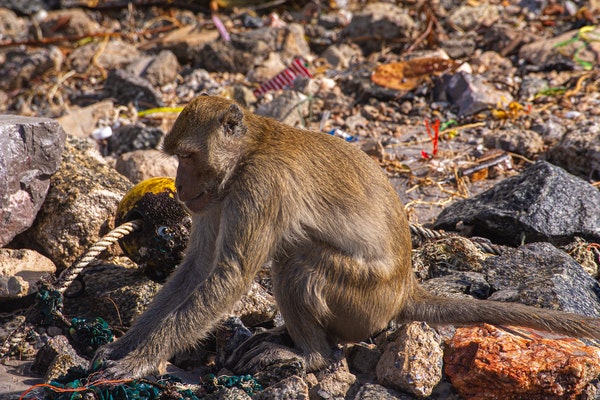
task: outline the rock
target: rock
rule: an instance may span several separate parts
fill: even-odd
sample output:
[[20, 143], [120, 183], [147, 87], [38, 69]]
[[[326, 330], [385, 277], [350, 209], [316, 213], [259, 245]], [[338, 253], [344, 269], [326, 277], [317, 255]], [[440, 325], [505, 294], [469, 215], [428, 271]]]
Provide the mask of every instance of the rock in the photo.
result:
[[271, 102], [260, 104], [256, 110], [256, 114], [273, 118], [288, 125], [298, 127], [305, 127], [305, 119], [308, 115], [309, 111], [309, 104], [305, 95], [295, 91], [289, 90], [285, 90], [275, 97]]
[[86, 140], [68, 137], [63, 154], [61, 168], [50, 178], [50, 190], [33, 226], [14, 240], [23, 247], [34, 246], [47, 256], [61, 269], [70, 265], [93, 244], [111, 229], [117, 206], [122, 197], [131, 186], [129, 181], [107, 165], [94, 146]]
[[348, 68], [354, 61], [360, 57], [360, 49], [354, 46], [347, 44], [344, 43], [340, 44], [336, 44], [329, 46], [326, 50], [321, 53], [321, 57], [325, 59], [333, 68], [338, 69], [344, 70]]
[[575, 399], [589, 382], [596, 378], [600, 372], [600, 348], [589, 346], [578, 340], [545, 338], [530, 330], [520, 329], [518, 335], [484, 323], [482, 326], [474, 326], [457, 329], [455, 336], [448, 342], [445, 357], [445, 373], [449, 376], [454, 388], [466, 399], [515, 399], [519, 398], [536, 399]]
[[357, 43], [367, 55], [374, 51], [380, 50], [382, 41], [397, 39], [411, 39], [416, 37], [417, 33], [417, 25], [404, 8], [390, 3], [377, 2], [368, 4], [360, 11], [355, 13], [350, 23], [342, 30], [342, 36], [348, 40], [369, 38], [369, 40], [357, 40]]
[[142, 75], [144, 77], [151, 83], [154, 85], [161, 86], [173, 82], [176, 78], [180, 69], [180, 66], [176, 56], [173, 52], [164, 49], [155, 56], [145, 69]]
[[115, 112], [114, 103], [110, 100], [104, 100], [85, 107], [79, 107], [75, 106], [70, 108], [68, 113], [56, 119], [69, 135], [80, 137], [89, 137], [96, 127], [98, 127], [100, 121], [110, 121]]
[[476, 47], [476, 42], [474, 38], [469, 36], [458, 36], [460, 37], [446, 39], [441, 41], [440, 46], [448, 55], [451, 59], [455, 59], [468, 58], [472, 57], [475, 51]]
[[81, 273], [81, 278], [85, 284], [83, 292], [78, 296], [64, 298], [64, 314], [69, 315], [74, 315], [80, 318], [93, 319], [100, 316], [112, 326], [121, 326], [128, 327], [146, 308], [162, 285], [152, 281], [142, 274], [130, 260], [124, 257], [115, 258], [112, 263], [105, 262], [98, 265], [89, 266]]
[[15, 41], [19, 40], [23, 40], [26, 36], [27, 29], [25, 23], [23, 19], [18, 17], [13, 11], [5, 8], [0, 8], [0, 32], [2, 32], [2, 35], [11, 39]]
[[[35, 292], [37, 281], [44, 276], [52, 274], [56, 271], [56, 267], [52, 261], [35, 251], [26, 249], [0, 249], [0, 277], [6, 284], [7, 294], [0, 287], [0, 296], [19, 296]], [[19, 288], [11, 285], [19, 284]]]
[[110, 72], [105, 82], [105, 91], [108, 95], [116, 98], [119, 103], [125, 105], [132, 103], [139, 109], [144, 109], [163, 106], [162, 96], [154, 87], [151, 83], [142, 77], [136, 76], [121, 69], [117, 69]]
[[184, 101], [190, 102], [199, 93], [205, 92], [209, 94], [213, 94], [220, 93], [222, 88], [220, 84], [215, 81], [206, 70], [201, 69], [187, 70], [188, 73], [182, 72], [183, 79], [183, 83], [176, 88], [177, 97], [178, 96]]
[[304, 380], [299, 376], [294, 375], [277, 382], [252, 397], [253, 400], [309, 400], [309, 391], [308, 386]]
[[594, 278], [598, 278], [598, 270], [600, 266], [600, 259], [597, 260], [599, 250], [595, 249], [593, 244], [587, 242], [580, 238], [576, 237], [574, 241], [560, 248], [563, 250], [579, 264], [580, 264], [587, 274]]
[[499, 7], [495, 5], [485, 4], [481, 4], [477, 6], [465, 5], [461, 5], [454, 9], [448, 17], [448, 22], [452, 25], [456, 26], [463, 31], [468, 31], [480, 26], [488, 27], [493, 25], [500, 17]]
[[[541, 135], [546, 146], [551, 149], [562, 139], [567, 129], [561, 122], [559, 117], [552, 115], [547, 118], [532, 125], [531, 129]], [[551, 160], [553, 164], [561, 165], [560, 156], [557, 160]], [[589, 161], [589, 157], [582, 157], [580, 161]], [[551, 159], [552, 150], [550, 150], [548, 157]], [[569, 162], [576, 161], [571, 158]], [[576, 174], [573, 170], [569, 172]]]
[[509, 104], [513, 99], [512, 95], [508, 92], [498, 90], [492, 86], [480, 76], [461, 71], [451, 75], [446, 74], [436, 80], [437, 82], [435, 89], [437, 96], [437, 101], [448, 101], [458, 108], [458, 112], [459, 116], [466, 116], [498, 106], [498, 104]]
[[356, 371], [363, 374], [375, 374], [377, 364], [381, 357], [381, 353], [374, 344], [360, 343], [355, 343], [357, 344], [350, 345], [346, 352], [346, 357], [352, 371]]
[[421, 397], [430, 395], [433, 389], [440, 381], [442, 377], [442, 357], [441, 340], [437, 332], [423, 322], [412, 322], [402, 327], [396, 339], [387, 345], [376, 368], [378, 383], [390, 388], [409, 392]]
[[202, 49], [206, 44], [214, 42], [218, 40], [220, 36], [219, 32], [215, 29], [210, 30], [203, 26], [192, 24], [174, 30], [167, 33], [157, 41], [154, 41], [142, 46], [141, 49], [147, 49], [155, 46], [159, 49], [168, 50], [174, 53], [181, 64], [186, 64], [193, 60], [199, 49]]
[[172, 83], [176, 78], [181, 67], [174, 53], [169, 50], [163, 50], [154, 56], [146, 55], [139, 58], [127, 66], [125, 70], [133, 75], [142, 77], [147, 80], [152, 84], [160, 87], [169, 83]]
[[600, 304], [599, 299], [600, 287], [596, 281], [585, 272], [583, 268], [564, 252], [547, 243], [531, 243], [515, 249], [506, 249], [502, 255], [488, 258], [484, 263], [484, 275], [492, 287], [493, 293], [489, 300], [514, 301], [534, 306], [554, 309], [596, 317], [600, 316]]
[[318, 381], [318, 384], [310, 388], [309, 392], [311, 400], [324, 399], [341, 399], [345, 398], [347, 393], [356, 380], [356, 376], [351, 373], [345, 360], [342, 360], [333, 367], [322, 370], [315, 373]]
[[398, 392], [392, 389], [387, 388], [383, 386], [371, 383], [365, 383], [360, 389], [356, 395], [353, 399], [356, 400], [413, 400], [416, 398], [410, 395]]
[[279, 54], [275, 52], [271, 52], [265, 60], [259, 65], [249, 71], [247, 75], [247, 79], [251, 82], [261, 83], [266, 81], [272, 78], [287, 67], [282, 60]]
[[65, 141], [65, 133], [58, 123], [49, 119], [4, 115], [0, 115], [0, 178], [0, 247], [6, 245], [18, 234], [24, 231], [31, 226], [46, 197], [50, 183], [50, 178], [59, 168]]
[[538, 133], [532, 130], [522, 129], [517, 127], [515, 128], [503, 129], [499, 131], [489, 130], [484, 136], [484, 145], [488, 148], [495, 148], [522, 155], [528, 158], [532, 159], [544, 151], [545, 148], [543, 139]]
[[491, 287], [484, 277], [482, 273], [462, 271], [464, 272], [451, 272], [446, 275], [429, 279], [423, 282], [422, 286], [430, 293], [445, 297], [462, 298], [473, 298], [485, 299], [490, 295]]
[[178, 163], [174, 157], [166, 158], [164, 154], [158, 150], [135, 150], [135, 151], [122, 154], [117, 158], [115, 168], [118, 172], [128, 178], [131, 182], [135, 184], [152, 177], [159, 177], [163, 176], [170, 177], [175, 177], [177, 169]]
[[75, 48], [67, 58], [68, 65], [79, 73], [84, 73], [91, 68], [100, 68], [104, 70], [110, 70], [123, 67], [128, 64], [131, 63], [140, 57], [140, 52], [135, 46], [119, 40], [110, 40], [104, 45], [99, 41], [94, 41], [84, 45]]
[[[540, 66], [563, 59], [574, 60], [576, 55], [578, 64], [588, 69], [592, 68], [600, 57], [600, 42], [596, 41], [584, 41], [581, 39], [577, 40], [581, 30], [577, 29], [549, 39], [539, 40], [521, 47], [519, 54], [519, 58], [523, 59], [533, 65]], [[600, 27], [597, 26], [590, 31], [585, 33], [588, 37], [597, 37], [600, 33]]]
[[7, 90], [20, 89], [24, 87], [29, 87], [30, 82], [36, 77], [52, 70], [59, 70], [63, 61], [64, 57], [61, 51], [56, 46], [51, 46], [47, 48], [26, 50], [19, 48], [14, 48], [4, 53], [0, 53], [0, 90]]
[[50, 11], [45, 19], [39, 24], [44, 37], [65, 36], [81, 36], [94, 34], [99, 31], [100, 25], [91, 19], [85, 11], [81, 9], [68, 9], [62, 10]]
[[163, 130], [159, 128], [147, 126], [140, 123], [133, 125], [122, 125], [114, 129], [112, 134], [107, 140], [107, 148], [106, 150], [108, 155], [119, 155], [137, 150], [156, 149], [165, 134]]
[[67, 373], [68, 369], [72, 367], [79, 367], [87, 369], [89, 361], [78, 355], [65, 336], [60, 335], [50, 339], [44, 347], [39, 350], [32, 366], [32, 370], [37, 373], [44, 376], [45, 381], [49, 382]]
[[521, 174], [508, 178], [486, 191], [474, 197], [456, 202], [445, 208], [439, 215], [434, 224], [435, 229], [454, 230], [460, 221], [471, 229], [471, 235], [490, 238], [493, 242], [516, 246], [524, 242], [547, 241], [554, 243], [569, 242], [576, 236], [598, 242], [600, 238], [600, 192], [588, 183], [547, 162], [539, 161], [526, 169]]
[[298, 24], [289, 24], [282, 28], [273, 29], [269, 27], [246, 31], [236, 34], [231, 34], [231, 42], [217, 41], [209, 42], [192, 54], [193, 63], [194, 67], [204, 68], [209, 71], [222, 72], [246, 73], [263, 64], [271, 52], [276, 52], [280, 56], [284, 64], [291, 61], [296, 56], [310, 57], [310, 50], [304, 38], [304, 28]]
[[251, 400], [252, 398], [243, 390], [239, 388], [235, 387], [230, 388], [222, 387], [217, 391], [211, 394], [206, 395], [201, 398], [208, 400]]
[[482, 272], [482, 262], [488, 257], [470, 240], [460, 236], [447, 236], [434, 241], [430, 240], [417, 247], [413, 252], [413, 269], [419, 279], [423, 280], [435, 277], [446, 275], [452, 271], [461, 271]]
[[31, 0], [24, 2], [21, 0], [0, 0], [0, 7], [9, 9], [17, 12], [20, 14], [31, 15], [36, 13], [39, 11], [48, 9], [53, 2], [56, 6], [56, 0]]
[[277, 307], [274, 298], [259, 284], [254, 281], [251, 287], [247, 294], [242, 297], [235, 305], [232, 314], [239, 316], [244, 324], [253, 327], [265, 323], [274, 319], [277, 312]]
[[549, 152], [548, 157], [549, 161], [563, 167], [568, 171], [585, 179], [600, 179], [600, 122], [597, 118], [590, 121], [576, 124], [567, 124], [565, 133], [560, 140]]

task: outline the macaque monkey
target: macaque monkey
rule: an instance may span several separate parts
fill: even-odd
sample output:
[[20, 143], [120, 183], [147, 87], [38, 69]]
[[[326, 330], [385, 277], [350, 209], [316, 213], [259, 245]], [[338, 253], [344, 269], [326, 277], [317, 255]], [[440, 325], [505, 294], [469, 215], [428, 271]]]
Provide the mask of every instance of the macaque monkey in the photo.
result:
[[338, 138], [322, 133], [298, 129], [246, 111], [234, 102], [222, 98], [202, 95], [196, 98], [182, 111], [164, 142], [163, 150], [179, 159], [176, 181], [177, 196], [194, 217], [186, 257], [149, 306], [124, 336], [99, 350], [95, 358], [107, 361], [107, 374], [116, 377], [141, 377], [155, 371], [160, 362], [167, 360], [177, 352], [194, 346], [205, 337], [247, 291], [261, 266], [271, 259], [273, 291], [288, 332], [312, 371], [330, 364], [336, 343], [360, 341], [385, 328], [392, 319], [401, 322], [417, 320], [437, 324], [465, 324], [482, 322], [520, 325], [577, 336], [600, 338], [600, 319], [521, 305], [481, 300], [441, 298], [427, 293], [418, 284], [411, 268], [411, 239], [405, 211], [396, 192], [379, 166], [362, 151]]

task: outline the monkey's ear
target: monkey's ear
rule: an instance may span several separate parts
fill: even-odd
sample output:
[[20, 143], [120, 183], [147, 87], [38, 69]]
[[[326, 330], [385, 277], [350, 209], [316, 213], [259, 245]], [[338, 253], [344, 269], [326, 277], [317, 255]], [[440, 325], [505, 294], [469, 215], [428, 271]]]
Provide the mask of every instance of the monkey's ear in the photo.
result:
[[243, 124], [243, 119], [244, 115], [243, 111], [239, 105], [235, 104], [231, 104], [227, 111], [224, 114], [221, 120], [224, 130], [225, 136], [231, 136], [240, 135], [245, 132], [246, 128]]

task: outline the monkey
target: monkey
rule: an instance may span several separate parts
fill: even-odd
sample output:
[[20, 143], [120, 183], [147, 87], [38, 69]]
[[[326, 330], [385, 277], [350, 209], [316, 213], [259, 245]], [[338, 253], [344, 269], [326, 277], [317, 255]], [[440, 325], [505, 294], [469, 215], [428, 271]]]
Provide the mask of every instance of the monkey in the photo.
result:
[[600, 319], [586, 316], [516, 304], [472, 299], [454, 299], [438, 297], [427, 292], [419, 285], [411, 267], [411, 240], [406, 213], [397, 193], [378, 164], [360, 149], [342, 139], [318, 132], [292, 127], [266, 117], [259, 116], [224, 98], [202, 95], [192, 100], [181, 112], [163, 142], [164, 153], [177, 157], [176, 189], [178, 199], [192, 215], [192, 228], [184, 259], [145, 311], [122, 337], [98, 350], [94, 360], [105, 360], [105, 373], [115, 377], [141, 377], [155, 371], [159, 363], [167, 360], [178, 351], [193, 347], [203, 340], [249, 288], [259, 268], [270, 260], [274, 295], [289, 335], [310, 370], [319, 370], [331, 364], [337, 344], [357, 342], [385, 329], [392, 320], [399, 322], [424, 321], [433, 324], [470, 324], [481, 323], [521, 325], [581, 337], [600, 339]]

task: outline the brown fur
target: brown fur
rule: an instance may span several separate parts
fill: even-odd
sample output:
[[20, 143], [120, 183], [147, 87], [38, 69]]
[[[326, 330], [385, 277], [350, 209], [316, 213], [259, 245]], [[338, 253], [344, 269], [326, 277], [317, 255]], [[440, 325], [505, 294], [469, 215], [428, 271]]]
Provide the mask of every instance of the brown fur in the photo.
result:
[[193, 214], [193, 226], [187, 254], [183, 262], [156, 297], [150, 307], [121, 339], [101, 349], [96, 357], [108, 360], [108, 372], [115, 376], [142, 376], [153, 371], [160, 361], [170, 358], [176, 351], [191, 347], [207, 335], [248, 289], [258, 269], [269, 260], [273, 260], [272, 276], [275, 296], [290, 335], [312, 369], [322, 368], [327, 363], [335, 343], [361, 340], [386, 327], [390, 320], [422, 320], [434, 323], [510, 323], [600, 339], [600, 319], [518, 305], [486, 301], [442, 299], [428, 294], [419, 287], [411, 270], [411, 240], [404, 209], [395, 191], [378, 165], [361, 151], [339, 139], [325, 134], [297, 129], [243, 110], [233, 102], [217, 97], [199, 96], [183, 110], [164, 142], [164, 152], [178, 156], [180, 162], [176, 181], [179, 199]]

